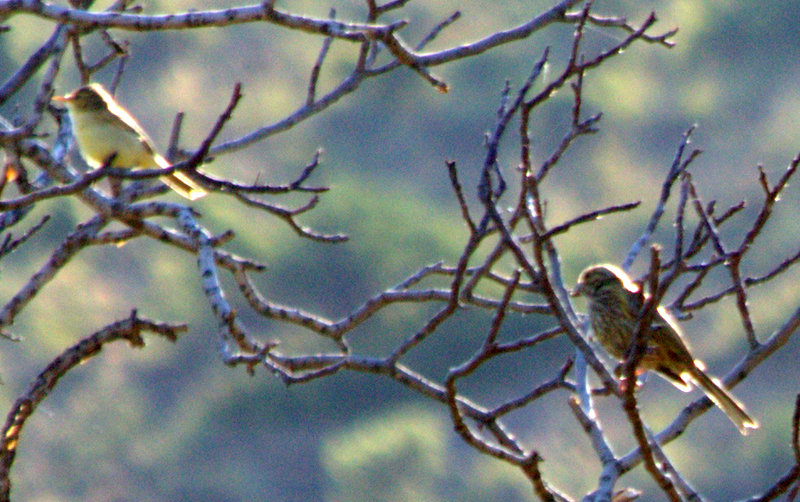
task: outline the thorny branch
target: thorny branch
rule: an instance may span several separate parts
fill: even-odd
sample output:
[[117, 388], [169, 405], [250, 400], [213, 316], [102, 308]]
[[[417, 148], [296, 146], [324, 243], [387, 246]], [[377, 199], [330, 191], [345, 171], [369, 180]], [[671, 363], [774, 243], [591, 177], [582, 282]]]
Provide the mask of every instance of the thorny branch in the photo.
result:
[[[694, 126], [685, 133], [661, 188], [660, 196], [641, 234], [622, 263], [629, 270], [644, 247], [651, 244], [650, 272], [637, 282], [649, 284], [651, 294], [640, 319], [633, 346], [622, 370], [628, 385], [623, 390], [588, 335], [585, 321], [570, 302], [557, 239], [603, 217], [623, 219], [642, 206], [639, 201], [622, 201], [554, 222], [548, 214], [545, 181], [574, 144], [597, 131], [602, 114], [584, 116], [583, 77], [633, 44], [642, 42], [671, 47], [675, 30], [653, 34], [654, 14], [637, 26], [624, 19], [594, 15], [591, 0], [572, 13], [579, 0], [564, 0], [517, 26], [468, 43], [424, 54], [425, 46], [461, 19], [458, 11], [439, 22], [414, 45], [400, 38], [407, 21], [383, 22], [383, 15], [405, 8], [408, 0], [367, 1], [364, 22], [337, 20], [333, 10], [326, 20], [294, 14], [269, 2], [223, 10], [148, 16], [121, 0], [103, 13], [31, 0], [0, 0], [0, 17], [30, 15], [55, 22], [52, 33], [0, 87], [0, 105], [8, 101], [27, 85], [37, 89], [26, 118], [13, 121], [0, 117], [0, 145], [6, 156], [0, 188], [0, 258], [20, 249], [49, 221], [47, 216], [15, 235], [10, 232], [40, 203], [70, 196], [94, 213], [65, 235], [46, 261], [0, 309], [0, 330], [5, 336], [19, 314], [69, 262], [91, 247], [150, 238], [194, 255], [208, 307], [216, 319], [223, 362], [253, 372], [262, 367], [288, 384], [303, 383], [346, 371], [384, 376], [447, 408], [454, 428], [463, 440], [478, 451], [519, 468], [540, 500], [573, 500], [545, 477], [539, 466], [549, 452], [526, 444], [503, 421], [546, 395], [563, 395], [579, 427], [587, 434], [602, 469], [596, 488], [585, 500], [634, 500], [638, 492], [615, 487], [625, 473], [642, 463], [671, 500], [699, 498], [662, 449], [712, 405], [706, 398], [693, 401], [664, 430], [653, 434], [638, 411], [636, 363], [644, 355], [650, 322], [663, 298], [674, 313], [682, 317], [727, 297], [734, 297], [750, 349], [723, 381], [730, 388], [788, 342], [800, 325], [800, 309], [770, 336], [759, 336], [747, 290], [787, 273], [800, 259], [800, 250], [758, 275], [748, 275], [742, 268], [800, 162], [799, 154], [774, 186], [758, 171], [765, 200], [737, 246], [719, 229], [744, 218], [742, 202], [719, 214], [713, 201], [705, 203], [688, 170], [701, 151], [686, 152]], [[327, 243], [342, 242], [346, 235], [316, 231], [300, 223], [299, 217], [315, 209], [328, 187], [308, 184], [321, 164], [319, 150], [293, 181], [271, 184], [228, 179], [213, 161], [292, 127], [332, 106], [366, 81], [402, 67], [410, 69], [442, 92], [448, 85], [429, 68], [476, 55], [524, 38], [556, 22], [574, 26], [571, 50], [563, 68], [550, 75], [543, 71], [552, 55], [546, 48], [517, 92], [506, 82], [495, 122], [489, 133], [475, 201], [464, 188], [455, 161], [446, 163], [456, 203], [468, 232], [457, 260], [423, 266], [396, 285], [378, 293], [339, 319], [327, 319], [294, 306], [285, 306], [263, 294], [251, 278], [266, 265], [223, 249], [235, 236], [231, 229], [216, 234], [204, 225], [202, 214], [186, 205], [150, 200], [166, 189], [145, 182], [180, 170], [209, 190], [282, 221], [300, 237]], [[289, 115], [231, 140], [216, 142], [245, 97], [237, 83], [227, 106], [199, 146], [180, 148], [181, 112], [176, 118], [169, 149], [170, 168], [133, 170], [107, 167], [85, 172], [70, 161], [71, 127], [62, 110], [48, 106], [65, 51], [71, 48], [82, 83], [91, 81], [99, 69], [118, 62], [112, 89], [123, 79], [129, 44], [113, 37], [111, 32], [197, 29], [262, 21], [320, 37], [320, 47], [301, 104]], [[0, 455], [0, 488], [8, 499], [9, 473], [24, 423], [62, 376], [109, 342], [123, 338], [140, 347], [142, 330], [173, 338], [186, 327], [144, 320], [134, 312], [129, 319], [109, 325], [55, 358], [15, 404], [6, 422]], [[545, 342], [563, 338], [570, 347], [557, 370], [519, 395], [504, 396], [500, 403], [483, 404], [465, 396], [460, 384], [475, 376], [480, 368], [511, 353], [540, 350]], [[489, 328], [471, 357], [452, 367], [441, 382], [409, 364], [409, 356], [461, 311], [486, 313]], [[437, 311], [384, 355], [366, 355], [353, 348], [351, 333], [392, 306], [437, 305]], [[278, 340], [260, 341], [232, 305], [224, 281], [228, 274], [254, 314], [311, 332], [332, 344], [324, 353], [292, 355], [282, 352]], [[532, 152], [539, 137], [531, 122], [556, 92], [568, 85], [573, 96], [569, 125], [557, 145], [540, 145], [549, 152], [537, 163]], [[610, 398], [624, 405], [637, 445], [625, 456], [614, 453], [615, 439], [602, 427], [596, 401]], [[325, 92], [319, 84], [332, 44], [355, 44], [359, 50], [350, 72]], [[587, 25], [622, 32], [625, 36], [611, 47], [593, 54], [584, 49]], [[797, 465], [755, 500], [768, 500], [795, 487], [800, 460], [795, 413], [792, 447]], [[660, 249], [652, 242], [677, 190], [679, 199], [674, 220], [675, 242]], [[520, 136], [518, 176], [512, 176], [498, 154], [516, 125]], [[526, 314], [537, 320], [534, 332], [511, 341], [500, 337], [510, 318]], [[95, 32], [105, 41], [104, 55], [94, 62], [84, 60], [85, 37]], [[46, 109], [53, 117], [59, 129], [49, 146], [35, 131], [42, 127]], [[126, 182], [118, 196], [107, 195], [98, 184], [107, 178]], [[709, 282], [710, 273], [722, 266], [730, 282], [720, 289]], [[287, 208], [271, 198], [290, 194], [304, 197], [304, 202]], [[12, 184], [18, 193], [10, 196], [4, 189]], [[601, 384], [592, 388], [591, 370]]]

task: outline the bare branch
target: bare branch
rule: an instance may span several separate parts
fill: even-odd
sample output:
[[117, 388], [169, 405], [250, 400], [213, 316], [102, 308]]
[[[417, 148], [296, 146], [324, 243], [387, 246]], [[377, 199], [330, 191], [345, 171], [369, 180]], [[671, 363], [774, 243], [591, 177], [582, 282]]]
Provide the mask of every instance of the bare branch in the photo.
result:
[[186, 13], [148, 16], [121, 12], [92, 12], [44, 3], [38, 0], [0, 0], [0, 15], [25, 12], [58, 22], [75, 24], [84, 28], [113, 28], [135, 31], [168, 30], [228, 26], [237, 24], [267, 21], [285, 27], [347, 40], [361, 42], [374, 38], [382, 38], [405, 25], [406, 21], [400, 21], [385, 25], [375, 25], [316, 19], [306, 16], [293, 15], [276, 9], [268, 2], [257, 5], [210, 11], [198, 11]]
[[[583, 500], [620, 502], [637, 498], [640, 492], [619, 486], [622, 476], [641, 464], [671, 500], [702, 499], [662, 450], [713, 404], [703, 396], [688, 404], [660, 433], [651, 432], [640, 415], [636, 381], [647, 362], [647, 341], [663, 297], [673, 299], [669, 307], [684, 318], [733, 294], [749, 346], [724, 379], [730, 389], [793, 338], [800, 327], [800, 310], [790, 313], [772, 334], [761, 333], [755, 322], [762, 306], [748, 298], [749, 288], [787, 274], [800, 259], [796, 248], [752, 273], [753, 256], [800, 161], [799, 153], [773, 186], [761, 166], [755, 181], [764, 195], [749, 217], [743, 202], [705, 201], [687, 169], [701, 151], [687, 149], [695, 127], [688, 128], [679, 144], [648, 222], [622, 264], [627, 270], [653, 238], [669, 207], [676, 206], [673, 241], [652, 245], [647, 290], [630, 349], [621, 367], [622, 386], [606, 366], [606, 357], [592, 339], [586, 315], [575, 311], [563, 271], [575, 267], [575, 249], [559, 249], [562, 242], [593, 244], [579, 233], [611, 213], [621, 222], [640, 202], [614, 204], [554, 219], [547, 211], [553, 197], [562, 197], [561, 180], [581, 176], [581, 170], [562, 171], [576, 145], [600, 129], [603, 115], [584, 94], [592, 83], [589, 73], [635, 45], [671, 47], [676, 30], [656, 33], [654, 12], [638, 25], [621, 16], [597, 16], [593, 1], [562, 0], [508, 28], [471, 41], [447, 42], [444, 49], [422, 52], [462, 17], [458, 11], [419, 27], [404, 19], [409, 0], [363, 0], [360, 20], [337, 20], [333, 9], [327, 18], [296, 14], [270, 0], [235, 8], [148, 16], [129, 0], [117, 0], [105, 11], [90, 11], [91, 1], [0, 0], [0, 21], [15, 15], [54, 25], [0, 87], [0, 105], [21, 98], [20, 112], [9, 119], [0, 116], [0, 145], [5, 155], [0, 177], [0, 259], [35, 244], [59, 199], [75, 201], [82, 219], [74, 228], [46, 226], [58, 238], [31, 271], [23, 273], [0, 308], [0, 333], [26, 318], [26, 310], [70, 264], [98, 245], [120, 246], [135, 238], [172, 246], [196, 259], [196, 275], [214, 320], [221, 361], [234, 368], [277, 378], [287, 385], [308, 383], [347, 371], [387, 379], [446, 410], [457, 435], [477, 452], [518, 468], [539, 500], [574, 500], [556, 489], [540, 468], [549, 444], [529, 445], [532, 430], [543, 428], [535, 413], [515, 421], [546, 399], [567, 404], [601, 468], [595, 490]], [[297, 238], [335, 244], [349, 238], [340, 232], [323, 233], [300, 223], [334, 186], [310, 183], [321, 164], [319, 148], [284, 181], [269, 180], [270, 166], [223, 165], [219, 158], [287, 130], [327, 110], [370, 80], [405, 66], [441, 92], [449, 88], [434, 72], [436, 66], [486, 53], [558, 23], [574, 29], [567, 46], [549, 45], [529, 62], [531, 72], [518, 84], [502, 83], [496, 115], [485, 138], [485, 156], [477, 167], [445, 162], [456, 205], [452, 214], [467, 230], [457, 255], [401, 265], [411, 271], [394, 286], [380, 287], [342, 312], [324, 316], [258, 288], [251, 273], [267, 268], [256, 257], [238, 256], [226, 248], [252, 221], [214, 230], [220, 211], [206, 211], [216, 198], [292, 230]], [[82, 83], [110, 79], [112, 91], [128, 75], [128, 43], [117, 37], [121, 30], [145, 38], [154, 31], [223, 28], [245, 23], [266, 23], [298, 32], [320, 48], [293, 109], [270, 123], [260, 122], [231, 139], [218, 139], [247, 102], [237, 83], [223, 112], [203, 128], [209, 132], [198, 146], [180, 148], [184, 113], [175, 116], [166, 156], [171, 163], [141, 161], [142, 166], [117, 166], [126, 149], [113, 144], [102, 167], [88, 171], [74, 154], [72, 124], [60, 107], [49, 104], [54, 82], [62, 82], [64, 60]], [[112, 323], [56, 358], [13, 406], [0, 447], [0, 487], [8, 496], [10, 471], [24, 422], [63, 375], [111, 341], [122, 338], [139, 347], [143, 329], [172, 338], [186, 326], [143, 320], [134, 312], [129, 319]], [[463, 313], [471, 315], [471, 329], [483, 322], [486, 331], [471, 355], [433, 354], [451, 368], [445, 374], [422, 355]], [[152, 178], [183, 173], [216, 195], [193, 205], [158, 199], [167, 189]], [[469, 398], [463, 389], [490, 367], [516, 380], [514, 391]], [[607, 402], [621, 403], [631, 427], [620, 444], [634, 445], [630, 453], [617, 457], [618, 440], [601, 426], [610, 423]], [[518, 377], [502, 357], [513, 354], [554, 365], [537, 369], [535, 380], [520, 387]], [[798, 493], [797, 466], [793, 467], [754, 501]], [[384, 318], [429, 310], [410, 330], [393, 323], [390, 333], [381, 333]], [[322, 348], [304, 350], [302, 344], [279, 344], [299, 330]], [[792, 453], [800, 461], [798, 410], [792, 423]], [[543, 106], [566, 85], [570, 103]], [[350, 51], [338, 51], [335, 69], [328, 64], [334, 41]], [[381, 343], [380, 353], [369, 343], [359, 343], [364, 332]], [[477, 175], [477, 197], [462, 183]], [[720, 287], [712, 281], [723, 269], [730, 281]], [[544, 112], [551, 128], [542, 133], [539, 117]], [[37, 223], [23, 227], [21, 221], [33, 213]], [[550, 121], [552, 110], [563, 114], [563, 121]], [[251, 172], [238, 181], [225, 174]], [[75, 59], [62, 57], [69, 44]], [[50, 137], [52, 117], [59, 129]], [[605, 36], [597, 44], [592, 29]], [[519, 157], [508, 163], [507, 152]]]
[[77, 344], [67, 349], [44, 369], [31, 384], [26, 392], [18, 397], [6, 419], [0, 444], [0, 499], [9, 500], [10, 488], [9, 474], [14, 460], [22, 430], [27, 420], [65, 374], [88, 359], [98, 354], [105, 344], [123, 339], [128, 341], [133, 348], [140, 348], [144, 346], [143, 331], [148, 331], [174, 342], [179, 333], [186, 331], [186, 325], [173, 325], [140, 318], [134, 310], [129, 318], [109, 325], [82, 340]]
[[689, 165], [701, 152], [701, 150], [693, 150], [685, 160], [683, 157], [685, 148], [689, 145], [690, 139], [695, 127], [693, 126], [687, 130], [673, 160], [672, 165], [662, 186], [661, 194], [657, 205], [643, 234], [634, 244], [623, 262], [622, 266], [623, 270], [629, 270], [642, 248], [649, 240], [656, 228], [664, 212], [666, 204], [670, 196], [671, 191], [674, 184]]

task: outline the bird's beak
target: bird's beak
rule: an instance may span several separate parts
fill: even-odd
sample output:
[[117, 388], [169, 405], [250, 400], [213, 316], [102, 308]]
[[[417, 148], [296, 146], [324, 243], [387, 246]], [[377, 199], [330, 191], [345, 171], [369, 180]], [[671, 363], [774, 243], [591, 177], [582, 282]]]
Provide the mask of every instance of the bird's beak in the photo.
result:
[[576, 297], [580, 296], [583, 292], [583, 284], [580, 283], [576, 285], [576, 286], [570, 293], [571, 298], [572, 297]]
[[54, 96], [50, 99], [53, 101], [64, 103], [71, 101], [75, 98], [75, 92], [74, 92], [61, 96]]

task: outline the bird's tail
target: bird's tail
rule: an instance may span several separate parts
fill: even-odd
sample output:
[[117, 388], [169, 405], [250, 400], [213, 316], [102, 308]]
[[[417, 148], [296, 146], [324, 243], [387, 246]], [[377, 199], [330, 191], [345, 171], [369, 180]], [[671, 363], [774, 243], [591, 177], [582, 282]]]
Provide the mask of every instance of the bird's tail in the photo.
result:
[[691, 379], [706, 395], [710, 399], [720, 408], [739, 430], [742, 435], [747, 435], [750, 429], [755, 429], [759, 427], [758, 422], [749, 416], [742, 405], [723, 386], [718, 380], [709, 376], [698, 367], [696, 370], [691, 372]]
[[190, 200], [195, 200], [207, 195], [206, 191], [183, 173], [177, 172], [159, 178], [172, 189], [180, 195]]
[[[201, 187], [184, 173], [178, 172], [173, 173], [160, 178], [163, 182], [180, 195], [190, 200], [195, 200], [207, 195], [206, 190]], [[165, 159], [159, 155], [156, 155], [156, 161], [159, 167], [169, 167], [171, 164]]]

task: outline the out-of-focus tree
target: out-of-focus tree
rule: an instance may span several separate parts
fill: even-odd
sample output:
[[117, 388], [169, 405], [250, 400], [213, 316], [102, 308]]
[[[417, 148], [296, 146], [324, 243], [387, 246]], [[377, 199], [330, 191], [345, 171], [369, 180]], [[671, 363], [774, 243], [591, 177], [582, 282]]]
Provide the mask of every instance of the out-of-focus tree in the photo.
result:
[[[800, 253], [790, 248], [773, 263], [762, 256], [764, 229], [783, 208], [777, 204], [800, 162], [796, 157], [778, 177], [760, 168], [752, 181], [763, 196], [751, 211], [740, 201], [725, 206], [706, 199], [690, 168], [701, 151], [689, 149], [694, 127], [684, 132], [655, 201], [634, 190], [627, 200], [553, 217], [547, 203], [560, 197], [554, 177], [581, 177], [568, 158], [577, 145], [601, 129], [601, 114], [587, 109], [584, 98], [592, 74], [633, 48], [671, 48], [676, 30], [657, 30], [655, 13], [638, 23], [596, 12], [593, 2], [563, 0], [476, 40], [458, 39], [459, 24], [475, 22], [454, 11], [424, 28], [407, 0], [365, 3], [320, 18], [271, 1], [242, 6], [155, 15], [132, 2], [53, 2], [0, 0], [1, 41], [30, 36], [15, 20], [35, 21], [41, 39], [0, 83], [0, 146], [5, 157], [0, 175], [0, 259], [30, 254], [34, 272], [3, 270], [4, 282], [13, 278], [0, 307], [1, 335], [14, 341], [19, 325], [36, 324], [28, 339], [89, 318], [103, 326], [60, 348], [10, 407], [0, 447], [2, 497], [10, 498], [13, 461], [26, 440], [26, 426], [53, 389], [74, 383], [65, 376], [118, 340], [140, 348], [154, 335], [174, 341], [188, 329], [184, 321], [156, 321], [141, 307], [118, 319], [80, 299], [82, 291], [102, 282], [127, 289], [124, 258], [75, 281], [44, 324], [24, 315], [75, 262], [99, 248], [122, 257], [141, 242], [177, 249], [196, 260], [196, 273], [186, 276], [181, 266], [151, 264], [171, 287], [151, 292], [166, 311], [191, 318], [201, 308], [217, 325], [203, 327], [203, 344], [218, 346], [219, 360], [232, 369], [294, 385], [332, 380], [345, 373], [363, 374], [360, 383], [379, 392], [378, 380], [390, 380], [435, 405], [476, 457], [514, 468], [540, 500], [631, 500], [660, 490], [671, 500], [700, 500], [691, 475], [711, 459], [696, 459], [683, 469], [665, 447], [680, 440], [714, 404], [703, 396], [670, 413], [671, 422], [657, 430], [642, 414], [641, 388], [659, 384], [640, 381], [639, 371], [654, 355], [652, 321], [668, 312], [682, 321], [731, 300], [746, 349], [721, 381], [728, 388], [742, 381], [789, 342], [800, 321], [800, 310], [780, 314], [782, 325], [768, 333], [755, 320], [772, 305], [751, 301], [750, 290], [791, 273]], [[239, 245], [237, 236], [259, 228], [295, 234], [290, 245], [284, 233], [268, 259], [291, 261], [309, 271], [314, 251], [292, 252], [307, 242], [324, 249], [332, 273], [311, 283], [336, 282], [336, 256], [349, 236], [308, 226], [306, 218], [325, 223], [325, 201], [336, 189], [313, 181], [326, 168], [320, 151], [311, 151], [286, 182], [276, 182], [239, 155], [333, 110], [345, 98], [368, 100], [365, 83], [401, 71], [413, 76], [404, 83], [447, 94], [446, 67], [538, 36], [543, 40], [560, 26], [571, 30], [568, 44], [545, 46], [528, 60], [528, 78], [507, 82], [498, 96], [484, 97], [496, 109], [480, 166], [463, 166], [453, 160], [435, 159], [447, 174], [461, 227], [457, 232], [415, 204], [415, 196], [393, 201], [389, 191], [381, 207], [401, 206], [413, 224], [447, 233], [455, 254], [403, 265], [412, 274], [372, 295], [345, 281], [337, 286], [346, 310], [329, 318], [312, 312], [300, 302], [265, 291], [281, 289], [260, 278], [272, 265], [251, 245]], [[115, 164], [116, 152], [89, 170], [74, 143], [75, 122], [52, 98], [72, 73], [82, 86], [102, 79], [112, 94], [128, 81], [132, 46], [164, 33], [186, 34], [190, 58], [203, 57], [203, 35], [223, 44], [217, 33], [263, 24], [286, 29], [306, 44], [317, 44], [300, 103], [279, 118], [266, 118], [248, 99], [247, 85], [233, 84], [227, 101], [209, 97], [197, 106], [206, 123], [176, 115], [161, 167], [133, 170]], [[430, 442], [438, 418], [408, 407], [381, 421], [360, 428], [392, 452], [379, 455], [346, 433], [325, 442], [327, 471], [343, 470], [330, 499], [361, 498], [375, 500], [423, 499], [440, 490], [430, 481], [447, 469]], [[574, 281], [561, 270], [579, 242], [590, 249], [635, 234], [619, 266], [629, 274], [638, 262], [643, 273], [627, 286], [639, 294], [628, 345], [617, 362], [599, 346], [586, 316], [574, 308], [569, 294]], [[753, 497], [764, 501], [798, 490], [799, 449], [797, 411], [781, 444], [796, 462]], [[189, 179], [210, 194], [199, 202], [167, 199], [158, 178], [177, 174]], [[538, 438], [565, 433], [585, 439], [570, 455], [537, 445]], [[588, 230], [602, 218], [619, 218], [619, 235], [605, 235], [602, 243]], [[361, 262], [390, 280], [397, 263], [383, 256]], [[654, 481], [646, 487], [630, 488], [625, 476], [639, 468]], [[186, 289], [201, 284], [205, 306], [182, 304]], [[514, 357], [536, 364], [538, 381], [524, 381]], [[553, 469], [572, 474], [555, 476], [542, 466], [552, 455], [577, 459]], [[651, 211], [640, 227], [623, 224], [623, 217], [644, 206]], [[114, 495], [86, 488], [82, 498], [130, 498], [121, 485]], [[701, 449], [734, 458], [733, 440], [723, 447], [710, 441]], [[384, 316], [410, 311], [424, 313], [392, 324], [389, 333]], [[352, 475], [372, 469], [391, 476], [381, 482]], [[186, 147], [185, 129], [207, 131], [197, 143]], [[178, 100], [185, 80], [177, 69], [170, 93]], [[485, 392], [481, 380], [514, 382]], [[362, 170], [380, 170], [382, 159], [365, 159]], [[243, 208], [251, 211], [246, 221], [225, 218]], [[391, 221], [383, 221], [387, 240], [397, 236]], [[46, 232], [53, 247], [43, 251], [38, 237]], [[200, 498], [222, 498], [196, 484]], [[229, 50], [232, 59], [245, 56], [246, 46]], [[353, 186], [351, 203], [358, 209], [360, 186]], [[241, 132], [237, 116], [256, 126]], [[665, 387], [655, 406], [673, 396]], [[554, 407], [570, 411], [554, 421]], [[383, 127], [381, 116], [374, 116], [374, 129]], [[594, 460], [595, 471], [578, 472]], [[756, 418], [769, 410], [749, 408]], [[93, 395], [70, 395], [88, 403]], [[276, 49], [298, 52], [297, 44]]]

